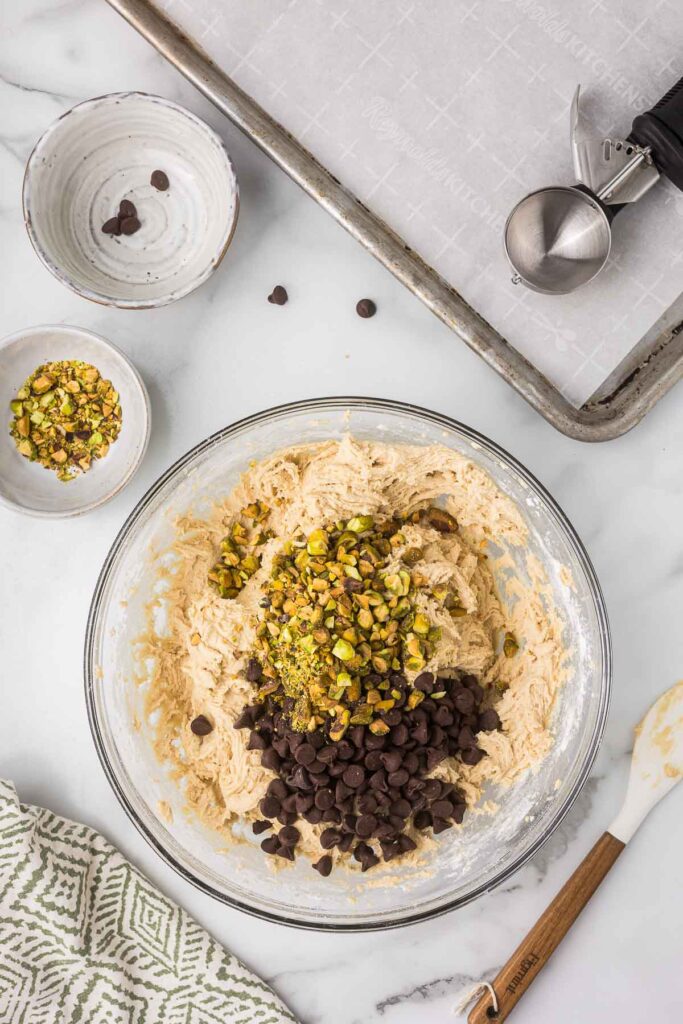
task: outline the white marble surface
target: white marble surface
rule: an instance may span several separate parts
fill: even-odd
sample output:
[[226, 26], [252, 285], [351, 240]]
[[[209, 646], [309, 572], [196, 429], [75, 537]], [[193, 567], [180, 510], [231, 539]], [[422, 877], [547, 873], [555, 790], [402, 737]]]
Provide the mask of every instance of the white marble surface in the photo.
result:
[[[148, 384], [153, 406], [153, 437], [143, 466], [125, 493], [87, 518], [48, 524], [0, 511], [0, 772], [15, 781], [21, 796], [101, 829], [158, 884], [273, 985], [307, 1024], [402, 1024], [447, 1021], [460, 989], [493, 974], [613, 816], [625, 785], [632, 727], [654, 697], [683, 674], [680, 616], [683, 597], [683, 402], [679, 387], [631, 435], [603, 446], [587, 447], [558, 435], [156, 55], [100, 0], [27, 0], [0, 5], [0, 336], [41, 321], [77, 323], [108, 336], [134, 360]], [[317, 395], [355, 392], [406, 399], [458, 417], [506, 446], [534, 472], [559, 500], [583, 537], [602, 581], [612, 622], [615, 652], [614, 696], [607, 733], [592, 778], [563, 826], [539, 855], [504, 888], [453, 915], [389, 934], [338, 937], [297, 932], [257, 921], [217, 904], [175, 876], [135, 832], [109, 789], [91, 743], [82, 693], [82, 642], [90, 595], [107, 549], [132, 506], [168, 464], [200, 439], [234, 419], [280, 402]], [[244, 200], [237, 235], [225, 262], [209, 284], [175, 306], [151, 312], [108, 311], [81, 300], [54, 281], [33, 255], [21, 222], [20, 191], [24, 162], [43, 128], [76, 101], [109, 91], [134, 88], [153, 90], [189, 106], [221, 131], [235, 160]], [[675, 1021], [681, 1017], [683, 790], [657, 808], [513, 1018], [532, 1022]], [[370, 322], [358, 319], [352, 307], [363, 294], [376, 298], [380, 313]], [[284, 309], [267, 304], [266, 295], [278, 281], [287, 285], [292, 300]]]

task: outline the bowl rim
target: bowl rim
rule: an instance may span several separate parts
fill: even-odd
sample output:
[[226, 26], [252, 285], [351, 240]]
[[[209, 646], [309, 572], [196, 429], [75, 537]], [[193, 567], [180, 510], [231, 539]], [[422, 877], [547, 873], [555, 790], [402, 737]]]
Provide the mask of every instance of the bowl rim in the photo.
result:
[[0, 506], [34, 518], [47, 519], [61, 519], [72, 518], [83, 515], [100, 507], [113, 498], [125, 488], [137, 471], [145, 455], [149, 442], [151, 431], [151, 406], [149, 396], [141, 375], [126, 354], [108, 339], [90, 329], [68, 324], [43, 324], [21, 329], [0, 339], [0, 351], [35, 334], [47, 331], [72, 336], [74, 332], [78, 335], [87, 337], [96, 343], [113, 351], [129, 371], [133, 382], [137, 389], [143, 413], [144, 433], [137, 455], [122, 478], [116, 486], [99, 499], [85, 503], [71, 510], [57, 510], [51, 511], [20, 504], [0, 493]]
[[[83, 656], [85, 697], [90, 730], [104, 772], [120, 804], [138, 831], [172, 869], [196, 888], [225, 904], [259, 919], [299, 929], [331, 933], [351, 933], [383, 931], [411, 925], [438, 917], [468, 904], [480, 896], [492, 891], [518, 871], [542, 848], [564, 819], [584, 786], [596, 758], [604, 732], [610, 703], [612, 680], [612, 653], [611, 634], [604, 597], [592, 563], [580, 538], [562, 509], [536, 477], [502, 447], [481, 433], [450, 417], [413, 404], [387, 399], [357, 396], [333, 396], [300, 400], [272, 407], [243, 418], [208, 436], [175, 461], [152, 485], [130, 513], [113, 542], [98, 577], [88, 615]], [[427, 909], [405, 912], [399, 919], [343, 922], [293, 919], [285, 914], [255, 906], [220, 891], [197, 877], [170, 853], [140, 819], [120, 784], [109, 761], [96, 713], [94, 691], [97, 683], [94, 662], [94, 642], [100, 604], [117, 556], [129, 533], [159, 491], [191, 460], [218, 442], [241, 433], [252, 426], [267, 421], [271, 422], [293, 413], [311, 411], [322, 412], [356, 406], [417, 417], [459, 432], [506, 462], [544, 501], [573, 548], [589, 582], [598, 622], [602, 665], [600, 700], [585, 759], [572, 788], [558, 808], [547, 830], [526, 850], [488, 882], [477, 886], [467, 894]]]
[[[239, 184], [233, 163], [223, 139], [207, 122], [184, 106], [156, 94], [140, 90], [129, 90], [120, 92], [108, 93], [82, 101], [63, 113], [48, 126], [37, 140], [27, 160], [22, 181], [22, 207], [24, 223], [33, 249], [41, 262], [58, 281], [82, 297], [99, 305], [132, 310], [159, 308], [181, 299], [195, 290], [209, 279], [221, 263], [233, 239], [237, 225], [240, 207]], [[145, 300], [135, 299], [123, 299], [80, 285], [55, 262], [40, 243], [36, 233], [32, 211], [32, 172], [42, 148], [50, 137], [61, 129], [62, 124], [71, 114], [83, 112], [92, 107], [105, 106], [110, 103], [141, 99], [165, 106], [191, 121], [212, 140], [222, 152], [226, 162], [227, 179], [231, 179], [231, 187], [235, 200], [232, 219], [227, 225], [220, 248], [203, 272], [181, 289], [159, 297]]]

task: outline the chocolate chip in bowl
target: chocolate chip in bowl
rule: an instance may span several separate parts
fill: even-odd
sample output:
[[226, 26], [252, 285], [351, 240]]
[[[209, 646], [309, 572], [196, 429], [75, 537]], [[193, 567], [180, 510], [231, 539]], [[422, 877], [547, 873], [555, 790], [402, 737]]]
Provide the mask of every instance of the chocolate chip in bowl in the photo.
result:
[[[235, 230], [239, 204], [238, 187], [233, 168], [221, 138], [194, 114], [165, 99], [141, 93], [111, 94], [79, 104], [48, 128], [36, 145], [28, 161], [23, 188], [24, 218], [31, 242], [40, 259], [59, 280], [83, 296], [101, 304], [130, 308], [152, 308], [185, 296], [209, 278], [221, 261]], [[156, 165], [161, 156], [166, 170]]]
[[[604, 718], [603, 677], [594, 674], [603, 657], [599, 593], [567, 523], [527, 473], [491, 443], [444, 418], [379, 402], [320, 401], [264, 417], [196, 451], [148, 497], [112, 554], [95, 598], [87, 659], [87, 690], [99, 750], [131, 816], [184, 875], [220, 899], [262, 915], [315, 928], [378, 928], [417, 919], [460, 905], [510, 875], [548, 833], [581, 783]], [[502, 591], [522, 586], [523, 608], [537, 607], [544, 627], [531, 631], [524, 616], [501, 614], [487, 582], [493, 577]], [[546, 657], [562, 637], [579, 639], [569, 649], [565, 685], [555, 689]], [[150, 600], [173, 639], [163, 647], [146, 629]], [[158, 666], [153, 680], [140, 677], [136, 648]], [[296, 672], [315, 664], [321, 658], [320, 689]], [[211, 732], [198, 737], [189, 726], [201, 714], [213, 724]], [[507, 528], [519, 514], [527, 532], [521, 544]], [[157, 590], [161, 565], [169, 568], [170, 591]], [[171, 823], [155, 811], [159, 798], [173, 806]], [[548, 574], [531, 585], [526, 559]], [[508, 632], [519, 647], [510, 657], [502, 648]], [[465, 573], [458, 583], [448, 565], [454, 557]], [[452, 514], [458, 527], [431, 512], [433, 506]], [[490, 523], [497, 542], [487, 543], [483, 523]], [[459, 495], [453, 504], [435, 500], [443, 494]], [[391, 518], [386, 536], [370, 537]], [[415, 485], [423, 496], [411, 512]], [[534, 772], [518, 771], [527, 758]], [[150, 721], [148, 699], [159, 712]]]

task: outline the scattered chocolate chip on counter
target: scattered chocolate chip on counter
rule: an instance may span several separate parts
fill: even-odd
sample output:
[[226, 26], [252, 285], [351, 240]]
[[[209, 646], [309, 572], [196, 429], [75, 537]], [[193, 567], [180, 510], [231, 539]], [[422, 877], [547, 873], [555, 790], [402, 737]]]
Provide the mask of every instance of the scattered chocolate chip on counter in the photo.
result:
[[364, 297], [363, 299], [359, 300], [356, 306], [356, 313], [362, 318], [370, 318], [374, 316], [377, 311], [377, 307], [373, 300]]
[[157, 169], [152, 172], [150, 179], [150, 184], [159, 191], [167, 191], [170, 183], [167, 174], [162, 170]]
[[285, 288], [281, 284], [274, 287], [272, 292], [268, 297], [268, 302], [272, 304], [283, 305], [288, 301], [288, 294]]

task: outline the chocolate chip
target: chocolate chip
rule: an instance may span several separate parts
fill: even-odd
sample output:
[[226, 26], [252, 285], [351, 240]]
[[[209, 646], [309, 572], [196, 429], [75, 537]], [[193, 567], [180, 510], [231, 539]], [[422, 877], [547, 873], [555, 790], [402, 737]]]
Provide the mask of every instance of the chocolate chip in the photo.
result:
[[335, 797], [331, 789], [327, 788], [323, 788], [318, 791], [315, 796], [315, 806], [319, 808], [322, 811], [326, 811], [334, 805]]
[[402, 714], [400, 710], [394, 708], [384, 713], [383, 719], [388, 726], [392, 727], [399, 726], [402, 719]]
[[262, 819], [255, 821], [252, 825], [252, 830], [255, 835], [259, 835], [273, 827], [270, 821]]
[[120, 236], [121, 232], [121, 225], [118, 217], [112, 217], [103, 224], [101, 228], [102, 232], [114, 236]]
[[300, 838], [300, 832], [293, 825], [289, 825], [286, 827], [281, 829], [278, 834], [278, 837], [281, 843], [288, 846], [295, 846]]
[[434, 689], [435, 676], [429, 672], [424, 672], [417, 676], [413, 684], [414, 688], [426, 694], [431, 694]]
[[377, 308], [373, 300], [366, 298], [359, 300], [356, 306], [356, 313], [362, 318], [369, 318], [375, 315]]
[[315, 777], [311, 780], [317, 785], [320, 781], [319, 777], [324, 773], [326, 778], [328, 778], [326, 771], [327, 767], [323, 762], [316, 758], [307, 767], [310, 774]]
[[303, 766], [299, 765], [295, 769], [291, 777], [291, 783], [295, 788], [303, 790], [311, 790], [313, 787], [308, 774]]
[[462, 682], [472, 693], [477, 704], [482, 702], [484, 695], [484, 691], [474, 676], [463, 677]]
[[443, 799], [439, 799], [432, 804], [430, 808], [431, 813], [436, 817], [448, 819], [452, 816], [453, 807], [450, 801]]
[[332, 868], [332, 858], [328, 855], [324, 855], [316, 862], [311, 866], [323, 877], [327, 877], [330, 875]]
[[300, 792], [295, 794], [294, 801], [296, 810], [299, 815], [303, 815], [307, 811], [311, 809], [314, 805], [314, 798], [312, 794], [302, 793]]
[[388, 862], [398, 856], [401, 852], [398, 843], [394, 840], [380, 840], [380, 847], [382, 851], [383, 859]]
[[404, 798], [400, 798], [392, 803], [390, 809], [392, 815], [401, 817], [401, 818], [406, 819], [410, 816], [412, 809], [410, 802]]
[[137, 232], [141, 226], [140, 220], [135, 215], [121, 219], [120, 224], [121, 232], [123, 235], [130, 236]]
[[316, 758], [316, 752], [312, 745], [304, 743], [298, 747], [294, 753], [294, 759], [298, 764], [306, 766], [311, 764]]
[[363, 748], [365, 744], [365, 727], [361, 725], [353, 727], [349, 732], [349, 736], [354, 745], [358, 749]]
[[442, 787], [440, 781], [436, 779], [429, 779], [424, 782], [423, 791], [426, 797], [431, 801], [438, 799], [442, 792]]
[[432, 748], [427, 749], [427, 759], [426, 763], [427, 771], [430, 772], [440, 764], [444, 760], [447, 755], [446, 751], [442, 749]]
[[393, 840], [396, 834], [395, 830], [388, 821], [383, 821], [379, 823], [375, 832], [376, 837], [381, 840]]
[[483, 757], [485, 752], [481, 749], [475, 746], [462, 751], [461, 754], [461, 758], [464, 764], [472, 766], [478, 764]]
[[398, 838], [399, 847], [402, 853], [413, 852], [417, 847], [417, 845], [412, 838], [405, 834], [401, 834]]
[[137, 211], [133, 202], [127, 199], [122, 199], [119, 206], [118, 216], [122, 219], [130, 217], [137, 217]]
[[415, 828], [422, 831], [430, 827], [432, 823], [432, 815], [426, 810], [420, 810], [413, 816], [413, 823]]
[[403, 768], [389, 774], [387, 780], [390, 786], [393, 787], [399, 788], [409, 781], [409, 773]]
[[320, 844], [322, 848], [327, 850], [332, 848], [337, 845], [342, 835], [335, 829], [329, 828], [322, 831], [320, 838]]
[[473, 709], [475, 705], [475, 698], [471, 691], [463, 688], [458, 691], [454, 696], [453, 700], [455, 708], [460, 712], [464, 714], [469, 714]]
[[342, 852], [347, 852], [350, 850], [355, 838], [355, 836], [351, 833], [344, 833], [338, 844], [338, 849]]
[[288, 788], [282, 779], [273, 779], [268, 785], [266, 792], [267, 796], [275, 797], [280, 802], [288, 796], [289, 792]]
[[271, 747], [263, 751], [261, 758], [261, 765], [270, 770], [277, 771], [281, 763], [281, 759], [276, 750]]
[[357, 835], [363, 838], [368, 838], [372, 836], [378, 824], [378, 821], [374, 814], [362, 814], [357, 820], [355, 830]]
[[245, 672], [245, 676], [248, 681], [253, 683], [261, 681], [262, 675], [262, 667], [257, 659], [251, 658], [248, 663]]
[[260, 750], [262, 751], [266, 749], [268, 745], [266, 738], [257, 731], [252, 731], [247, 745], [247, 749], [252, 750]]
[[387, 772], [393, 772], [398, 770], [402, 762], [402, 756], [400, 752], [395, 750], [389, 750], [391, 751], [382, 752], [379, 756], [382, 764]]
[[462, 823], [466, 809], [466, 804], [462, 803], [457, 803], [459, 804], [454, 805], [452, 815], [453, 820], [458, 824]]
[[304, 819], [311, 824], [318, 824], [322, 822], [322, 814], [324, 813], [317, 808], [313, 807], [309, 810], [303, 814]]
[[282, 800], [282, 806], [285, 811], [290, 812], [297, 810], [296, 806], [297, 796], [300, 794], [290, 793]]
[[[382, 759], [384, 755], [380, 750], [370, 750], [365, 757], [363, 763], [368, 770], [372, 772], [382, 767], [383, 763]], [[399, 764], [400, 762], [400, 756], [399, 758]]]
[[277, 820], [281, 825], [286, 826], [293, 825], [298, 816], [296, 811], [286, 811], [282, 808], [277, 816]]
[[333, 745], [322, 746], [317, 755], [319, 760], [326, 764], [331, 764], [337, 759], [337, 750]]
[[255, 723], [254, 710], [252, 707], [246, 707], [240, 714], [235, 721], [233, 727], [236, 729], [252, 728]]
[[366, 749], [369, 751], [374, 751], [381, 750], [385, 747], [386, 743], [385, 737], [371, 733], [366, 737]]
[[345, 784], [353, 789], [357, 789], [364, 783], [366, 778], [364, 769], [359, 765], [352, 764], [348, 766], [345, 770], [342, 777]]
[[354, 756], [355, 750], [354, 746], [346, 740], [344, 739], [337, 744], [337, 751], [339, 759], [346, 761], [350, 760]]
[[372, 814], [376, 811], [378, 804], [376, 797], [372, 793], [368, 792], [358, 798], [358, 809], [361, 814]]
[[429, 730], [426, 721], [418, 724], [410, 733], [411, 737], [420, 745], [425, 745], [429, 739]]
[[169, 180], [167, 174], [162, 170], [157, 170], [159, 169], [153, 171], [150, 177], [150, 184], [156, 189], [160, 191], [166, 191], [169, 187]]
[[370, 787], [374, 790], [386, 792], [387, 788], [386, 773], [380, 769], [373, 773], [369, 780]]
[[289, 846], [280, 845], [276, 851], [276, 855], [284, 859], [291, 861], [295, 861], [295, 856], [293, 851]]
[[440, 727], [447, 727], [453, 724], [454, 718], [452, 713], [447, 706], [439, 706], [434, 713], [434, 720]]
[[279, 842], [276, 836], [274, 835], [263, 840], [260, 844], [261, 849], [268, 854], [275, 854], [279, 847]]
[[391, 729], [390, 737], [393, 744], [398, 747], [402, 747], [409, 739], [409, 732], [407, 727], [403, 724], [399, 724]]
[[273, 796], [266, 796], [259, 802], [259, 809], [265, 818], [275, 818], [280, 813], [281, 805], [278, 799]]
[[478, 722], [479, 730], [484, 731], [491, 731], [499, 729], [501, 726], [501, 721], [498, 714], [495, 709], [490, 708], [483, 711], [479, 716]]
[[463, 726], [458, 733], [457, 740], [459, 747], [465, 749], [476, 745], [476, 740], [473, 730], [468, 726]]
[[213, 724], [203, 715], [199, 715], [191, 721], [190, 726], [192, 732], [198, 736], [205, 736], [213, 731]]
[[434, 818], [432, 827], [435, 834], [439, 834], [447, 829], [451, 827], [451, 822], [443, 819]]
[[288, 295], [286, 289], [280, 285], [274, 287], [272, 293], [268, 296], [268, 300], [271, 304], [284, 305], [288, 300]]

